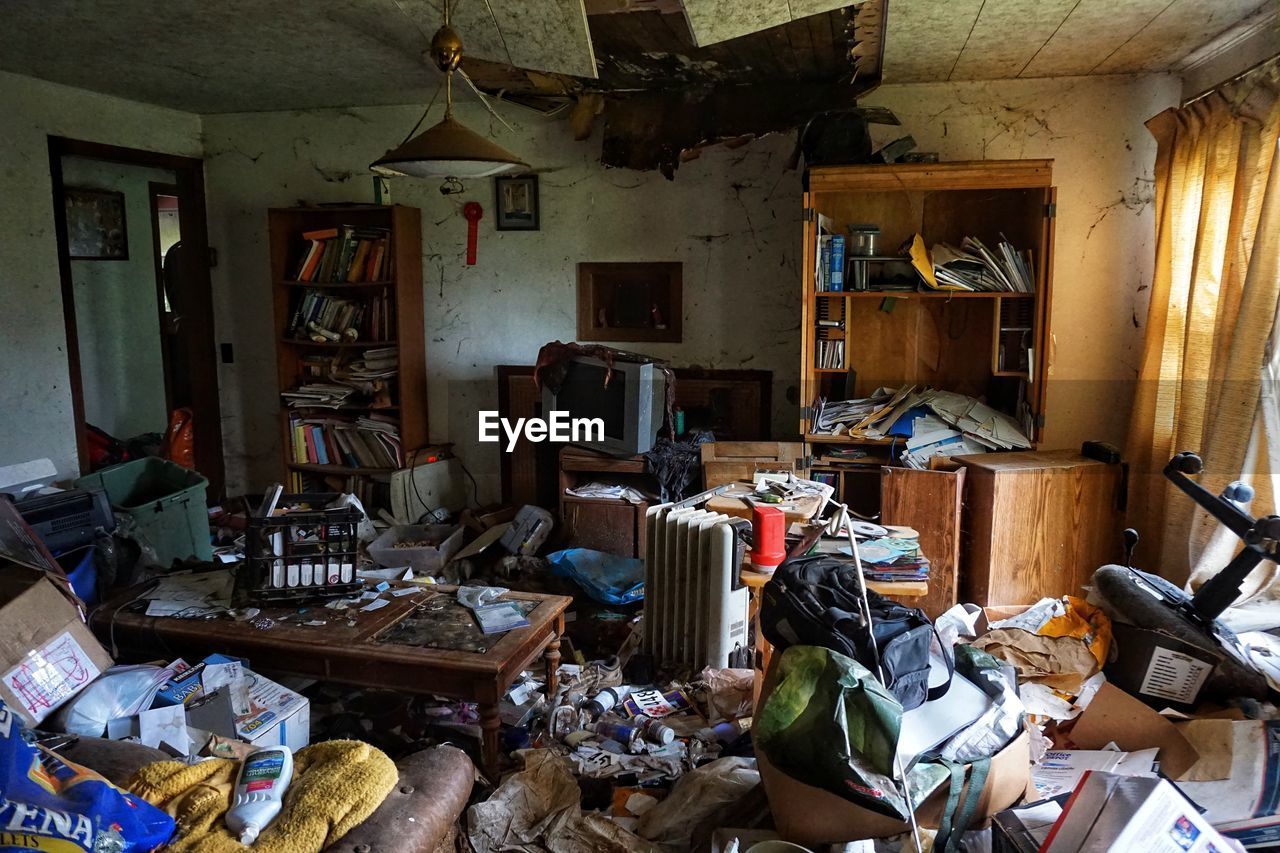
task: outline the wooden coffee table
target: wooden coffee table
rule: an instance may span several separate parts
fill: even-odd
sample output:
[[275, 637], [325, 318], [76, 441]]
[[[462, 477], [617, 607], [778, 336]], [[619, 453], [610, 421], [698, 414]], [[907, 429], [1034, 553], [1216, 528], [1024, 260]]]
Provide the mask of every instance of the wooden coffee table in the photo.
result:
[[[310, 604], [302, 614], [297, 607], [268, 606], [252, 621], [235, 621], [226, 616], [193, 619], [145, 616], [145, 603], [134, 601], [140, 589], [127, 591], [94, 609], [89, 625], [117, 659], [151, 660], [181, 656], [196, 660], [211, 653], [247, 658], [252, 669], [354, 685], [444, 696], [477, 703], [482, 733], [482, 754], [486, 772], [495, 774], [498, 766], [499, 702], [516, 678], [540, 656], [545, 658], [548, 697], [556, 692], [564, 614], [572, 599], [564, 596], [516, 592], [502, 596], [526, 609], [529, 627], [486, 636], [479, 629], [469, 611], [456, 602], [454, 586], [421, 586], [418, 593], [391, 598], [383, 608], [365, 613], [359, 604], [341, 612]], [[313, 619], [327, 622], [320, 627], [301, 624]], [[406, 582], [392, 588], [414, 587]]]

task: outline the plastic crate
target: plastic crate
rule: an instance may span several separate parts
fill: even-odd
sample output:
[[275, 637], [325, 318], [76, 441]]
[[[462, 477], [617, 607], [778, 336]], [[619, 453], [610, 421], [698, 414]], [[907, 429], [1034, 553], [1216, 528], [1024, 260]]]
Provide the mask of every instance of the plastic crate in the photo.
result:
[[359, 592], [363, 585], [356, 573], [358, 562], [358, 526], [363, 516], [355, 508], [322, 509], [340, 497], [338, 493], [305, 493], [281, 496], [277, 505], [281, 507], [305, 505], [314, 508], [268, 517], [249, 517], [246, 538], [245, 586], [251, 597], [264, 602], [301, 601], [344, 596]]
[[97, 487], [104, 490], [113, 509], [133, 517], [140, 535], [153, 547], [160, 565], [168, 568], [176, 560], [194, 559], [205, 561], [213, 559], [209, 529], [206, 490], [208, 481], [198, 473], [159, 457], [149, 457], [113, 466], [74, 481], [75, 488]]

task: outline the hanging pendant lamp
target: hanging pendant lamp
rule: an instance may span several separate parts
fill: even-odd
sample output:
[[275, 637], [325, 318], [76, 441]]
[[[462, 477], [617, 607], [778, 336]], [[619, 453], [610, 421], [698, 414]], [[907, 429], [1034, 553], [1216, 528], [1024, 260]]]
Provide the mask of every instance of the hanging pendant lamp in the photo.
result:
[[527, 169], [528, 165], [513, 153], [466, 127], [453, 117], [452, 78], [462, 58], [462, 43], [459, 35], [449, 22], [448, 2], [445, 4], [445, 24], [435, 34], [431, 43], [430, 54], [437, 67], [445, 74], [446, 110], [442, 121], [390, 150], [369, 167], [380, 175], [425, 178], [481, 178]]

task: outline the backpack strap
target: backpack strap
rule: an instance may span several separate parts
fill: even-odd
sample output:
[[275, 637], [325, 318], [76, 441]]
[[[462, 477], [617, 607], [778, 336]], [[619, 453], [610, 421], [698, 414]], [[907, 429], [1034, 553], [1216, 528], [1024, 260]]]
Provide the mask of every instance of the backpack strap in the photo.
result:
[[971, 761], [971, 769], [967, 792], [954, 817], [949, 835], [943, 848], [944, 853], [959, 853], [963, 836], [972, 823], [990, 771], [991, 757]]
[[936, 700], [946, 694], [951, 685], [955, 670], [954, 651], [945, 645], [937, 631], [936, 626], [933, 626], [933, 632], [938, 641], [947, 670], [947, 677], [946, 681], [935, 687], [928, 688], [926, 701]]
[[[958, 810], [961, 791], [965, 780], [965, 765], [961, 763], [940, 759], [940, 763], [950, 771], [950, 780], [947, 798], [944, 805], [940, 823], [934, 842], [934, 850], [944, 850], [948, 839], [951, 835], [955, 817]], [[908, 802], [908, 809], [912, 806]]]

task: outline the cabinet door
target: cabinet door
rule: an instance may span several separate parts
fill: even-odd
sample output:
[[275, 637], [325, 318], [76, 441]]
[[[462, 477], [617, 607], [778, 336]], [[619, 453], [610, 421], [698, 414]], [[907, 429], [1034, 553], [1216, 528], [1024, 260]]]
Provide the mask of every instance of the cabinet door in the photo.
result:
[[627, 557], [643, 557], [644, 546], [643, 523], [646, 507], [605, 500], [565, 500], [563, 514], [569, 546], [591, 549]]
[[813, 194], [805, 191], [802, 202], [803, 220], [802, 259], [800, 267], [802, 279], [801, 320], [802, 348], [800, 378], [800, 403], [802, 414], [800, 420], [799, 435], [806, 435], [808, 431], [808, 407], [813, 404], [817, 386], [813, 380], [813, 363], [814, 340], [816, 336], [813, 298], [816, 238], [817, 228]]
[[1038, 442], [1042, 437], [1046, 414], [1045, 410], [1052, 344], [1050, 320], [1051, 316], [1054, 240], [1054, 232], [1056, 221], [1056, 187], [1044, 188], [1044, 214], [1041, 259], [1039, 273], [1039, 293], [1036, 302], [1037, 308], [1035, 342], [1033, 353], [1032, 382], [1028, 395], [1036, 427], [1032, 440]]

